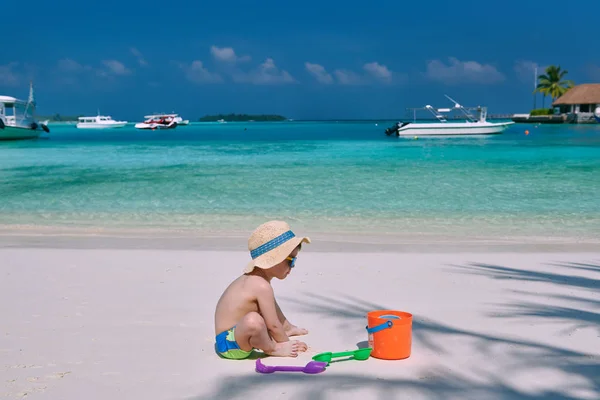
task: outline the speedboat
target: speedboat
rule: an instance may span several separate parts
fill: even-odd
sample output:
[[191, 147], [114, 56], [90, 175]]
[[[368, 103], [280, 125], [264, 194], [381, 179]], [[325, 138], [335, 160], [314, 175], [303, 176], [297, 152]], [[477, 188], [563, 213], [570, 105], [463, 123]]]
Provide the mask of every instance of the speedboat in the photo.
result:
[[599, 106], [595, 109], [594, 113], [594, 117], [597, 122], [600, 123], [600, 106]]
[[188, 125], [190, 121], [188, 120], [183, 120], [178, 114], [173, 113], [169, 114], [160, 114], [148, 115], [144, 116], [145, 120], [162, 117], [167, 117], [174, 118], [174, 119], [178, 126], [183, 125]]
[[147, 129], [151, 130], [162, 129], [172, 129], [176, 128], [178, 124], [175, 120], [175, 117], [171, 114], [161, 114], [159, 115], [155, 115], [145, 116], [146, 120], [143, 122], [135, 124], [135, 128], [140, 129]]
[[79, 117], [78, 119], [77, 128], [82, 129], [102, 129], [119, 128], [124, 127], [127, 123], [127, 121], [117, 121], [113, 120], [111, 116], [102, 116], [98, 114], [97, 116], [87, 117]]
[[30, 84], [30, 89], [28, 101], [21, 100], [10, 96], [0, 95], [0, 140], [16, 140], [33, 139], [37, 138], [44, 132], [50, 132], [47, 123], [37, 121], [35, 117], [35, 103], [32, 84]]
[[[456, 135], [461, 136], [500, 134], [515, 122], [511, 121], [503, 122], [490, 122], [486, 121], [487, 115], [487, 107], [464, 107], [449, 97], [445, 96], [454, 103], [454, 108], [441, 108], [437, 109], [428, 104], [423, 108], [410, 108], [415, 116], [413, 122], [398, 122], [393, 126], [385, 130], [386, 135], [407, 136], [452, 136]], [[416, 122], [416, 110], [427, 110], [433, 114], [437, 122]], [[459, 111], [463, 113], [465, 121], [449, 122], [444, 113], [449, 113], [453, 111]], [[469, 111], [478, 110], [478, 117], [473, 116]]]

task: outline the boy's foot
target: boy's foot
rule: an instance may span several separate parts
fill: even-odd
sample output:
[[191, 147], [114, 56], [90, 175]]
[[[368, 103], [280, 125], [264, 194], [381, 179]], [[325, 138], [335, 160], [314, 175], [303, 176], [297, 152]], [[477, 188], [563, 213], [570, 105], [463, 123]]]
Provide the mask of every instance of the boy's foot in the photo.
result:
[[297, 327], [292, 325], [287, 331], [286, 329], [286, 334], [288, 337], [291, 336], [299, 336], [308, 334], [308, 330], [306, 329]]
[[302, 351], [306, 351], [306, 344], [296, 340], [281, 343], [277, 343], [274, 350], [268, 354], [272, 356], [285, 357], [298, 357], [298, 352]]

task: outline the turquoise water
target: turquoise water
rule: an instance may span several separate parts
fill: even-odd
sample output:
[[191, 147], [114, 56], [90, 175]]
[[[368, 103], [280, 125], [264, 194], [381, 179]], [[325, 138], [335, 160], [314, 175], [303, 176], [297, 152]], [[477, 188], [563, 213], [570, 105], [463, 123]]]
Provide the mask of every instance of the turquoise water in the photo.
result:
[[269, 123], [194, 124], [169, 131], [138, 131], [131, 127], [103, 132], [78, 130], [73, 126], [54, 125], [47, 140], [0, 143], [0, 225], [62, 226], [217, 231], [247, 231], [268, 218], [285, 218], [297, 227], [326, 232], [386, 232], [407, 235], [473, 236], [477, 237], [530, 236], [593, 238], [600, 237], [600, 126], [550, 126], [514, 125], [501, 136], [402, 139], [385, 137], [383, 132], [390, 122], [293, 122]]

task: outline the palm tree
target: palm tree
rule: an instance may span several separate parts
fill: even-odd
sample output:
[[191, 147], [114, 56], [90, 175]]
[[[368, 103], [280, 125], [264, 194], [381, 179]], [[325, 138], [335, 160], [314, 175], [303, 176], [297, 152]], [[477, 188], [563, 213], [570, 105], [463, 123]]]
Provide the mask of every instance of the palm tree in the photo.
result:
[[566, 70], [561, 70], [560, 66], [551, 65], [547, 67], [544, 74], [538, 76], [538, 84], [534, 92], [534, 93], [538, 92], [543, 94], [543, 107], [545, 107], [545, 96], [551, 96], [553, 102], [559, 97], [561, 96], [574, 86], [573, 80], [563, 80], [564, 76], [569, 72]]

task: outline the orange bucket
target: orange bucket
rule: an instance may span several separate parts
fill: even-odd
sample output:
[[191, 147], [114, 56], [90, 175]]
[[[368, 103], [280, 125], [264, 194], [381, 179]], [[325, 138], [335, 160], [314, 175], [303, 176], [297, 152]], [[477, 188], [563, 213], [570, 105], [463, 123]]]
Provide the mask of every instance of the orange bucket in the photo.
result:
[[373, 349], [371, 355], [372, 357], [389, 360], [396, 360], [408, 358], [411, 353], [412, 331], [412, 314], [405, 312], [389, 310], [378, 310], [367, 313], [368, 324], [367, 327], [369, 347]]

